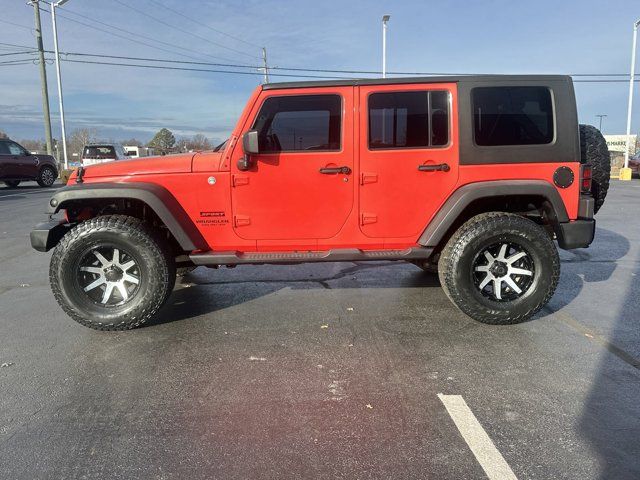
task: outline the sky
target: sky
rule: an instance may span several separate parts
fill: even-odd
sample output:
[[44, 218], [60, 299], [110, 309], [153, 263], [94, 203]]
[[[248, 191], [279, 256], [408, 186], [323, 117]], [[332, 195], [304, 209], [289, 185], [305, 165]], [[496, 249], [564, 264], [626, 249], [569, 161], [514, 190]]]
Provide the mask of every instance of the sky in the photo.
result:
[[[166, 0], [70, 0], [57, 10], [60, 51], [135, 57], [250, 65], [261, 64], [261, 46], [266, 46], [269, 66], [321, 69], [381, 70], [381, 16], [390, 13], [387, 43], [387, 70], [402, 72], [480, 73], [629, 74], [633, 22], [640, 17], [639, 0], [582, 0], [384, 1]], [[67, 133], [77, 128], [95, 128], [101, 140], [120, 140], [134, 137], [147, 142], [162, 126], [171, 129], [177, 137], [203, 134], [215, 143], [227, 137], [251, 92], [264, 79], [256, 69], [242, 69], [255, 75], [153, 69], [61, 62]], [[0, 129], [16, 139], [44, 138], [39, 69], [33, 62], [23, 65], [1, 64], [22, 57], [3, 54], [24, 50], [7, 44], [35, 47], [33, 8], [23, 0], [0, 0]], [[598, 114], [608, 115], [603, 122], [604, 134], [625, 134], [628, 83], [575, 83], [580, 121], [598, 125]], [[47, 70], [54, 137], [60, 137], [55, 67], [48, 63]], [[42, 11], [44, 49], [53, 50], [50, 14]], [[636, 98], [632, 132], [640, 132], [640, 84], [636, 84]], [[164, 64], [177, 67], [236, 70], [231, 68], [182, 64]], [[141, 63], [136, 61], [66, 56], [70, 59]], [[292, 81], [298, 78], [272, 76], [270, 81]]]

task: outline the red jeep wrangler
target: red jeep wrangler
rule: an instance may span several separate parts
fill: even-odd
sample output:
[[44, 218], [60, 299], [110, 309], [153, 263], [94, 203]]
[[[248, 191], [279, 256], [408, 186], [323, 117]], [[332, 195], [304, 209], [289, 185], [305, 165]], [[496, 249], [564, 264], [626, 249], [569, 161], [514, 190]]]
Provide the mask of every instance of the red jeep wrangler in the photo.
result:
[[402, 260], [439, 273], [442, 286], [455, 305], [472, 318], [494, 325], [524, 321], [545, 305], [555, 291], [561, 267], [554, 240], [564, 249], [587, 247], [593, 240], [595, 228], [594, 214], [603, 203], [609, 180], [609, 156], [603, 136], [593, 127], [578, 125], [572, 80], [565, 76], [465, 76], [451, 77], [368, 79], [266, 84], [255, 89], [229, 139], [214, 151], [124, 161], [80, 168], [50, 200], [50, 214], [64, 212], [64, 218], [39, 225], [30, 233], [33, 247], [43, 252], [54, 248], [49, 277], [55, 297], [65, 311], [82, 325], [103, 330], [128, 329], [142, 325], [160, 309], [174, 287], [177, 266], [206, 266], [378, 260]]

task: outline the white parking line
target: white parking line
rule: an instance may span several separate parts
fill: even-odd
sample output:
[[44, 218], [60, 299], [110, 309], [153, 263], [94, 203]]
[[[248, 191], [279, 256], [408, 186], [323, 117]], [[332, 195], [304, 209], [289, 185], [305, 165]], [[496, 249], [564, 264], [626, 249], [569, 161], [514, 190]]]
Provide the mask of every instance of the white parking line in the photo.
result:
[[450, 416], [483, 469], [490, 480], [517, 480], [517, 478], [486, 432], [482, 427], [475, 416], [466, 403], [462, 396], [458, 395], [445, 395], [440, 393], [438, 396], [446, 408]]
[[0, 198], [6, 198], [10, 197], [21, 196], [29, 194], [40, 193], [44, 193], [54, 191], [58, 189], [56, 188], [51, 188], [53, 189], [33, 190], [25, 191], [21, 193], [18, 193], [6, 195], [1, 195], [0, 193]]

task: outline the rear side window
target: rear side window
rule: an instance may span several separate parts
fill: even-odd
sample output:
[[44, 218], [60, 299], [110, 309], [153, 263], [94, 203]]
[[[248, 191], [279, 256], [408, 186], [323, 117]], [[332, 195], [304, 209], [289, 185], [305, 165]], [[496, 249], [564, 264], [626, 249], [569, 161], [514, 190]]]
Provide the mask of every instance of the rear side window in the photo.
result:
[[116, 155], [115, 150], [113, 146], [85, 146], [83, 153], [83, 158], [92, 159], [116, 159]]
[[484, 146], [525, 145], [548, 144], [554, 140], [554, 125], [553, 102], [550, 90], [544, 87], [481, 87], [472, 90], [472, 99], [474, 115], [474, 136], [476, 145]]
[[3, 141], [0, 141], [0, 155], [9, 155], [10, 153], [9, 149], [7, 145], [7, 142]]
[[284, 96], [267, 98], [262, 106], [252, 129], [258, 130], [260, 151], [272, 153], [277, 152], [308, 151], [335, 151], [341, 149], [341, 97], [337, 95], [305, 95], [301, 96]]
[[410, 92], [400, 92], [378, 93], [370, 95], [368, 103], [369, 119], [369, 149], [402, 148], [422, 148], [446, 146], [449, 142], [449, 93], [445, 91], [414, 91]]

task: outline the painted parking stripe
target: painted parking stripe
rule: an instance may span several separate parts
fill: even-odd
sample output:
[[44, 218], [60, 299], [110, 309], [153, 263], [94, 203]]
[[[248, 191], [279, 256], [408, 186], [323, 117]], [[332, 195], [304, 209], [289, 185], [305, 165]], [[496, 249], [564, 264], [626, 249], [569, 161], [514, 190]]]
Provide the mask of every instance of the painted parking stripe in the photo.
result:
[[517, 478], [486, 432], [482, 427], [475, 416], [466, 403], [462, 396], [458, 395], [445, 395], [441, 393], [437, 395], [445, 406], [447, 411], [474, 455], [490, 480], [517, 480]]

